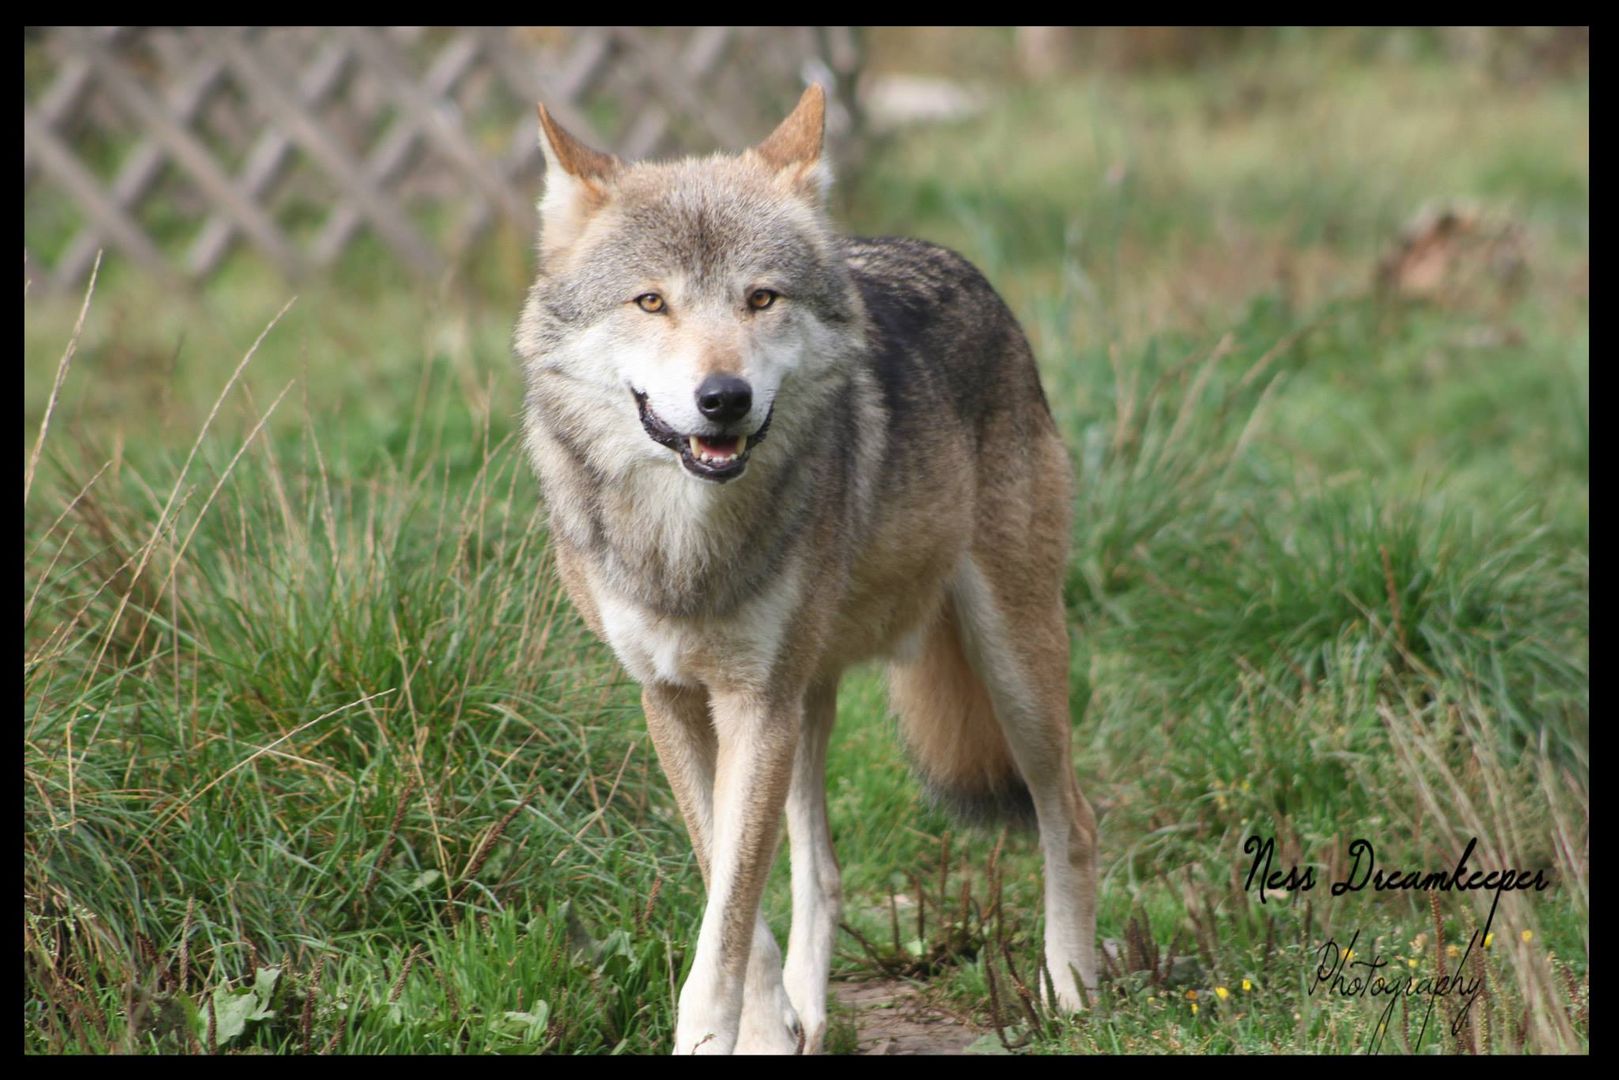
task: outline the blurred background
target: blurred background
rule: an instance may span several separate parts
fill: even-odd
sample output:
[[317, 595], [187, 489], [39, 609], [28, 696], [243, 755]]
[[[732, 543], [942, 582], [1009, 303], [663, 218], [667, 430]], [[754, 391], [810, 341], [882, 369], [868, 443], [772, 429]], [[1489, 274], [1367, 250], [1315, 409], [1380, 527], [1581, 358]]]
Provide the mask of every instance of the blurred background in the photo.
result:
[[[1260, 293], [1301, 309], [1382, 283], [1424, 301], [1521, 287], [1531, 274], [1559, 298], [1578, 299], [1588, 290], [1585, 201], [1587, 31], [1576, 28], [1354, 30], [1028, 27], [1015, 29], [242, 29], [126, 28], [31, 30], [25, 34], [24, 228], [28, 352], [59, 350], [98, 251], [106, 250], [100, 301], [85, 344], [106, 343], [121, 384], [87, 380], [68, 392], [72, 408], [124, 412], [129, 394], [183, 394], [190, 381], [176, 371], [258, 329], [295, 292], [301, 296], [280, 345], [319, 322], [327, 339], [363, 300], [379, 333], [429, 335], [437, 344], [494, 334], [529, 280], [540, 166], [532, 104], [540, 99], [589, 140], [629, 157], [740, 147], [765, 135], [808, 78], [832, 90], [828, 147], [840, 174], [833, 210], [852, 232], [910, 232], [959, 249], [993, 273], [1024, 319], [1038, 298], [1072, 300], [1083, 317], [1060, 331], [1076, 347], [1170, 328], [1209, 328]], [[405, 353], [377, 338], [340, 366], [349, 383], [377, 378]], [[40, 416], [50, 380], [26, 379], [25, 415]], [[503, 361], [452, 350], [461, 370], [503, 370]]]
[[[675, 983], [703, 893], [627, 681], [554, 590], [537, 494], [515, 437], [522, 394], [510, 334], [533, 270], [539, 100], [585, 140], [632, 158], [739, 149], [766, 136], [811, 79], [828, 87], [833, 219], [852, 233], [915, 235], [959, 250], [983, 270], [1026, 327], [1079, 478], [1068, 600], [1077, 769], [1103, 814], [1103, 936], [1111, 940], [1108, 1019], [1070, 1025], [1014, 1006], [1018, 967], [1038, 954], [1038, 854], [1026, 840], [964, 833], [920, 798], [892, 734], [875, 673], [846, 681], [833, 753], [833, 823], [849, 892], [838, 979], [905, 979], [949, 1015], [954, 1049], [1344, 1051], [1381, 1032], [1378, 1008], [1303, 995], [1297, 979], [1330, 927], [1427, 973], [1484, 917], [1464, 898], [1257, 904], [1234, 873], [1246, 835], [1276, 835], [1280, 860], [1339, 873], [1347, 840], [1367, 833], [1404, 866], [1446, 867], [1475, 834], [1483, 866], [1549, 867], [1555, 889], [1504, 898], [1477, 1020], [1397, 1033], [1403, 1050], [1584, 1050], [1588, 1044], [1589, 31], [1583, 28], [1312, 29], [1192, 28], [212, 29], [108, 27], [24, 31], [25, 1040], [30, 1050], [656, 1051], [669, 1037]], [[834, 1049], [871, 1049], [877, 1013], [852, 1002], [835, 1012]], [[766, 909], [780, 930], [787, 899], [779, 871]]]

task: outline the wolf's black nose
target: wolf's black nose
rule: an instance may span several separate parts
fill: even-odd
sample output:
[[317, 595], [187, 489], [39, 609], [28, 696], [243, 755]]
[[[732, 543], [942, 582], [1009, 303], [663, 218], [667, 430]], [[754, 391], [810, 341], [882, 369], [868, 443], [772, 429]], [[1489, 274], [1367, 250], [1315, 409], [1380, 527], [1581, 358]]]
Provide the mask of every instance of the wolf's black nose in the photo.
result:
[[730, 423], [746, 416], [751, 407], [751, 388], [747, 381], [735, 376], [717, 374], [706, 377], [697, 389], [696, 398], [700, 412], [709, 419], [718, 423]]

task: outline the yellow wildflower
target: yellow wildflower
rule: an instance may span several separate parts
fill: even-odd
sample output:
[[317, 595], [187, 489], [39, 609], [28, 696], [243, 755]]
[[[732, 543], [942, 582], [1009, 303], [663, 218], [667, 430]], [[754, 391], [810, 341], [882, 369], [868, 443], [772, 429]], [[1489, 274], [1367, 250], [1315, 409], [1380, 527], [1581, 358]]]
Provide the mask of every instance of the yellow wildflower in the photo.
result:
[[1229, 992], [1227, 988], [1223, 986], [1216, 987], [1216, 993], [1219, 999], [1223, 1001], [1229, 997]]
[[1521, 940], [1526, 944], [1532, 941], [1533, 937], [1533, 931], [1526, 929], [1521, 932]]

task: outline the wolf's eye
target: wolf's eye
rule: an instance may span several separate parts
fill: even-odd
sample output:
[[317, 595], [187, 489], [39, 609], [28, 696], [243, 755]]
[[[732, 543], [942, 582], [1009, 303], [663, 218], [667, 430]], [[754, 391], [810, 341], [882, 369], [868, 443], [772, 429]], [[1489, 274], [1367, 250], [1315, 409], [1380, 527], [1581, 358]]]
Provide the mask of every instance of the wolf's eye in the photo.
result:
[[644, 311], [648, 313], [662, 313], [666, 307], [664, 299], [657, 293], [649, 292], [635, 298], [635, 303]]
[[780, 294], [770, 289], [760, 288], [751, 292], [748, 297], [748, 306], [754, 310], [763, 310], [769, 308], [778, 298]]

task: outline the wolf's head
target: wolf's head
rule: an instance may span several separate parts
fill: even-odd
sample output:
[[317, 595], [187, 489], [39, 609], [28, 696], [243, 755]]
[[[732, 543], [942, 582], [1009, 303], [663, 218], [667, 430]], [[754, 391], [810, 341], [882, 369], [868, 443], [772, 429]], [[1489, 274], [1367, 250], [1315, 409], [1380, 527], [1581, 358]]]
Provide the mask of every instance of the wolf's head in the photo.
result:
[[739, 154], [663, 163], [628, 164], [581, 144], [539, 106], [546, 171], [540, 214], [539, 274], [519, 322], [516, 345], [532, 381], [544, 376], [548, 412], [606, 475], [627, 460], [656, 459], [708, 481], [725, 482], [743, 474], [752, 450], [770, 430], [797, 427], [786, 414], [813, 405], [847, 350], [860, 305], [823, 210], [830, 175], [822, 156], [825, 95], [813, 84], [787, 119], [764, 142]]

